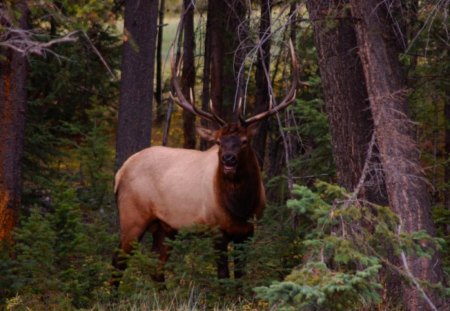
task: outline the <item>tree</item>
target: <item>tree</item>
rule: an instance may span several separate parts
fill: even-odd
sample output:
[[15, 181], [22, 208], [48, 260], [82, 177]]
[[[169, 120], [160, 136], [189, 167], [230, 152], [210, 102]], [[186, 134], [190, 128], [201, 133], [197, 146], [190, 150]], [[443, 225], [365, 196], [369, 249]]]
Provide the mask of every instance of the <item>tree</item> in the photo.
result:
[[[207, 111], [210, 98], [210, 84], [211, 62], [211, 55], [212, 51], [211, 38], [212, 34], [211, 27], [212, 21], [209, 14], [213, 15], [212, 11], [214, 7], [213, 4], [214, 1], [208, 1], [206, 26], [204, 40], [204, 48], [203, 63], [204, 63], [202, 75], [202, 88], [201, 103], [203, 111]], [[201, 138], [200, 143], [200, 149], [203, 150], [207, 149], [209, 142]], [[204, 128], [210, 126], [206, 120], [201, 119], [201, 124]]]
[[243, 55], [245, 51], [239, 45], [242, 39], [247, 35], [246, 23], [244, 20], [246, 9], [242, 1], [219, 0], [208, 2], [208, 18], [210, 35], [211, 53], [211, 61], [210, 96], [215, 109], [220, 112], [223, 119], [230, 119], [233, 114], [233, 107], [236, 97], [242, 96], [242, 89], [243, 75], [239, 75], [239, 70], [244, 59]]
[[156, 108], [156, 116], [155, 121], [160, 124], [164, 119], [162, 103], [162, 68], [163, 62], [162, 58], [163, 36], [164, 22], [165, 0], [160, 0], [159, 12], [158, 21], [157, 46], [156, 55], [156, 83], [155, 98], [157, 107]]
[[[325, 101], [326, 110], [330, 126], [333, 154], [338, 184], [350, 192], [357, 192], [357, 197], [379, 205], [388, 206], [383, 174], [379, 169], [380, 164], [376, 152], [376, 142], [371, 142], [374, 129], [362, 66], [357, 51], [357, 40], [351, 13], [346, 7], [341, 5], [343, 1], [331, 0], [327, 1], [309, 0], [306, 4], [313, 27], [321, 79]], [[390, 301], [399, 296], [399, 283], [398, 277], [392, 277], [389, 269], [384, 270], [389, 290], [387, 297]], [[397, 263], [397, 259], [392, 253], [388, 260]]]
[[[399, 50], [393, 30], [389, 12], [389, 8], [385, 2], [365, 0], [350, 0], [356, 30], [360, 57], [362, 62], [372, 114], [374, 119], [375, 131], [386, 181], [387, 190], [390, 206], [398, 214], [400, 221], [398, 231], [408, 233], [423, 230], [432, 236], [435, 236], [435, 228], [430, 212], [431, 207], [429, 195], [427, 191], [427, 183], [421, 168], [419, 154], [412, 124], [408, 114], [408, 103], [406, 95], [405, 81], [399, 59]], [[444, 301], [435, 293], [428, 291], [426, 296], [417, 279], [435, 283], [442, 282], [443, 272], [439, 255], [436, 251], [431, 258], [401, 254], [401, 259], [405, 270], [413, 279], [413, 286], [404, 284], [403, 289], [404, 304], [408, 310], [423, 310], [440, 308], [444, 306]]]
[[[330, 126], [332, 140], [333, 156], [336, 167], [338, 183], [349, 191], [354, 191], [358, 184], [361, 177], [374, 127], [367, 93], [363, 70], [357, 51], [356, 34], [353, 25], [351, 14], [347, 9], [342, 8], [342, 1], [334, 0], [323, 1], [315, 0], [308, 0], [307, 5], [309, 15], [313, 25], [315, 44], [317, 50], [320, 73], [325, 100], [326, 109]], [[372, 202], [380, 204], [387, 204], [386, 199], [378, 189], [384, 187], [382, 177], [378, 180], [371, 181], [372, 187], [365, 186], [360, 195]], [[376, 161], [376, 159], [368, 159], [368, 161]]]
[[[194, 21], [194, 6], [191, 0], [184, 0], [183, 5], [184, 9], [183, 18], [183, 34], [184, 32], [183, 41], [183, 58], [182, 81], [183, 94], [188, 98], [190, 98], [190, 92], [194, 93], [195, 77], [195, 67], [194, 58], [195, 44]], [[183, 147], [186, 148], [194, 149], [196, 145], [195, 118], [195, 115], [188, 111], [183, 110], [183, 124], [184, 142]]]
[[146, 1], [133, 0], [125, 2], [125, 17], [124, 34], [125, 40], [123, 50], [121, 83], [120, 87], [119, 116], [116, 145], [116, 168], [119, 168], [128, 157], [150, 145], [152, 117], [153, 86], [155, 49], [157, 32], [158, 0], [152, 0]]
[[[270, 45], [271, 47], [270, 37], [272, 0], [261, 0], [260, 3], [261, 19], [260, 17], [259, 36], [260, 41], [258, 44], [260, 45], [257, 51], [257, 60], [255, 76], [256, 91], [255, 112], [258, 113], [267, 110], [270, 98], [269, 95], [269, 85], [270, 53]], [[268, 120], [263, 120], [260, 125], [258, 132], [253, 139], [253, 144], [258, 160], [260, 166], [262, 169], [264, 162], [266, 145], [268, 126]]]
[[[0, 53], [0, 164], [0, 240], [9, 239], [11, 231], [15, 226], [21, 202], [21, 161], [23, 153], [23, 148], [25, 121], [25, 117], [27, 98], [26, 84], [27, 76], [27, 59], [25, 54], [9, 48], [1, 48]], [[7, 19], [5, 13], [4, 8], [0, 7], [0, 27], [9, 27], [17, 25], [19, 29], [24, 30], [28, 29], [28, 16], [29, 12], [26, 0], [18, 1], [16, 8], [18, 15], [17, 20]]]

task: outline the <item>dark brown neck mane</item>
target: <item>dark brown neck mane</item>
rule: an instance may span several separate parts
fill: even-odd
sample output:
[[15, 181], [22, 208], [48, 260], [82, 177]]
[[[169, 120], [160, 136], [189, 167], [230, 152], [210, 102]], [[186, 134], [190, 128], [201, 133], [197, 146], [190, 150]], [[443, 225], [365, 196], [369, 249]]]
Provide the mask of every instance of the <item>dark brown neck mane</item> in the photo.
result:
[[232, 177], [226, 176], [223, 172], [223, 165], [220, 160], [216, 176], [216, 195], [219, 203], [234, 219], [245, 222], [251, 218], [258, 207], [261, 203], [261, 177], [257, 160], [253, 150], [249, 146], [243, 152], [242, 156], [237, 165], [236, 174]]

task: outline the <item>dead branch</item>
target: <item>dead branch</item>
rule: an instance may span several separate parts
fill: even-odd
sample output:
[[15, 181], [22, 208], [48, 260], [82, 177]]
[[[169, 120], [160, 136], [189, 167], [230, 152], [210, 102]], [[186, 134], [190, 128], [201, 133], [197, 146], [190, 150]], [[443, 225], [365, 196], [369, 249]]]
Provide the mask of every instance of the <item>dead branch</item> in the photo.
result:
[[375, 133], [373, 133], [369, 144], [365, 162], [361, 174], [360, 178], [357, 185], [351, 194], [349, 198], [345, 200], [345, 202], [343, 206], [344, 209], [348, 208], [351, 203], [355, 202], [355, 201], [358, 197], [359, 193], [364, 185], [366, 179], [369, 172], [370, 164], [372, 157], [374, 147], [376, 142]]
[[[411, 271], [404, 251], [401, 251], [400, 256], [403, 266], [405, 270], [404, 271], [415, 286], [422, 295], [425, 301], [426, 301], [432, 311], [433, 310], [438, 311], [437, 307], [434, 305], [432, 301], [427, 294]], [[400, 217], [399, 220], [400, 222], [398, 226], [398, 230], [397, 234], [400, 235], [402, 231], [402, 223]]]
[[37, 55], [42, 56], [48, 53], [53, 53], [50, 48], [55, 45], [58, 44], [77, 41], [78, 39], [77, 35], [79, 31], [74, 31], [67, 34], [65, 36], [50, 40], [51, 41], [39, 41], [35, 39], [40, 35], [31, 30], [20, 29], [9, 27], [2, 28], [3, 32], [0, 36], [0, 47], [8, 48], [17, 52], [25, 56], [33, 54]]

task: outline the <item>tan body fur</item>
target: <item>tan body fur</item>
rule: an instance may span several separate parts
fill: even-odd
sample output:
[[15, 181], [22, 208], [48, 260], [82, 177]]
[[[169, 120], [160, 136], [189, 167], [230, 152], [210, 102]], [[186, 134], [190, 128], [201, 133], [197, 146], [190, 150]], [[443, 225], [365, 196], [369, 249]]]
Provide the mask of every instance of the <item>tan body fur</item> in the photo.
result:
[[[128, 252], [132, 242], [138, 239], [153, 222], [158, 220], [172, 229], [176, 230], [196, 224], [203, 224], [213, 227], [217, 227], [231, 236], [236, 235], [250, 235], [253, 230], [253, 225], [232, 217], [229, 212], [218, 203], [218, 196], [223, 195], [217, 185], [217, 177], [219, 165], [219, 147], [215, 146], [206, 151], [201, 151], [162, 147], [153, 147], [145, 149], [130, 157], [116, 174], [115, 184], [121, 229], [121, 248]], [[255, 186], [260, 190], [259, 203], [253, 213], [259, 218], [265, 205], [265, 196], [264, 189], [258, 170], [254, 179], [259, 181], [260, 185]]]

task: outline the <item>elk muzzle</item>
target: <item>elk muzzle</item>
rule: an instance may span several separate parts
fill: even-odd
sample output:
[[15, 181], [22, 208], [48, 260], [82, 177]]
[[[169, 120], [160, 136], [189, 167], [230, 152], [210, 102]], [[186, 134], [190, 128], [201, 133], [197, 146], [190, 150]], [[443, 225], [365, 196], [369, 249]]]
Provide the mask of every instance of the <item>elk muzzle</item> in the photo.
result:
[[225, 175], [231, 175], [236, 173], [236, 169], [238, 161], [236, 155], [232, 153], [225, 153], [224, 155], [223, 153], [221, 160], [223, 167], [223, 171]]

